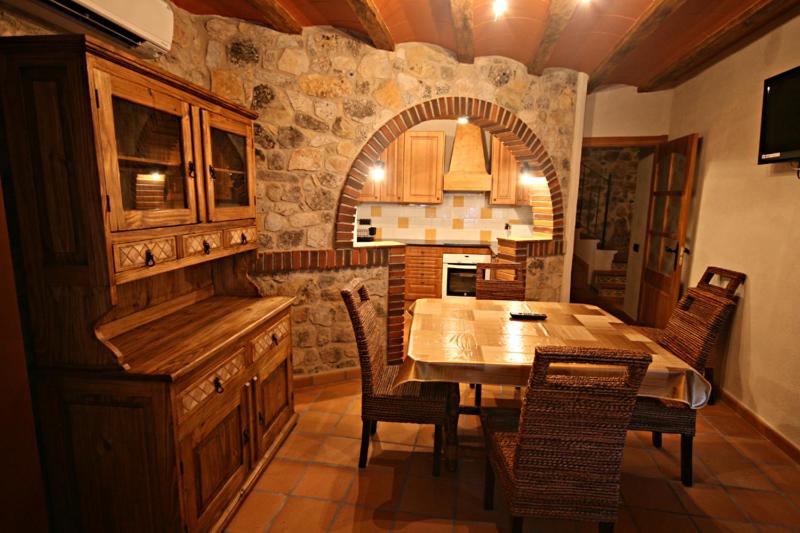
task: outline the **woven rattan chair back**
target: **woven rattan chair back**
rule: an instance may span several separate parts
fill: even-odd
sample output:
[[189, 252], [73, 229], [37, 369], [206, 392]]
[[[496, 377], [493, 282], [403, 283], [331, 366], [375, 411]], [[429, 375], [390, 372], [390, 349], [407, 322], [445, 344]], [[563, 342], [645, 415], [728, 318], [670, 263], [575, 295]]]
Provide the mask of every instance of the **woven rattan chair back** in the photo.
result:
[[[613, 521], [618, 511], [620, 470], [627, 428], [641, 382], [651, 361], [651, 355], [642, 352], [556, 346], [538, 347], [520, 417], [518, 439], [513, 463], [516, 493], [513, 497], [515, 502], [529, 501], [533, 515], [582, 520]], [[569, 375], [568, 367], [550, 368], [555, 364], [599, 365], [597, 378]], [[617, 367], [617, 372], [609, 372], [608, 367]]]
[[[712, 293], [716, 295], [733, 299], [737, 298], [735, 294], [738, 288], [746, 279], [746, 274], [718, 267], [709, 266], [702, 276], [697, 286], [698, 289]], [[711, 283], [716, 275], [723, 284], [721, 285]]]
[[361, 370], [362, 392], [365, 396], [373, 396], [373, 384], [377, 383], [378, 379], [386, 364], [385, 347], [376, 310], [370, 298], [369, 292], [361, 279], [356, 278], [351, 281], [340, 291], [350, 317], [355, 334]]
[[736, 305], [736, 301], [728, 297], [718, 295], [708, 291], [695, 288], [690, 288], [677, 304], [659, 338], [659, 343], [668, 350], [681, 358], [699, 372], [703, 372], [707, 360], [722, 330], [730, 317]]
[[[523, 263], [502, 263], [478, 264], [476, 271], [476, 298], [480, 300], [525, 300], [525, 268]], [[490, 279], [485, 279], [488, 270]]]

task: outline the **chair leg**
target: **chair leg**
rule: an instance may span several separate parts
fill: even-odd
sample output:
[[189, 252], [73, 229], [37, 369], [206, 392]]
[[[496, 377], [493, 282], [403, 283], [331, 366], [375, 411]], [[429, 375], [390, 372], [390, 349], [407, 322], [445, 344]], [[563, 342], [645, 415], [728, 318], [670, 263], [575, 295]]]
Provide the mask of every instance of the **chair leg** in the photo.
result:
[[375, 435], [377, 431], [378, 421], [376, 420], [374, 421], [372, 421], [370, 432], [371, 435]]
[[443, 425], [435, 425], [434, 436], [433, 461], [433, 477], [439, 477], [440, 473], [441, 466], [442, 446], [442, 433]]
[[689, 435], [681, 434], [681, 480], [684, 486], [692, 486], [693, 482], [693, 436]]
[[511, 528], [512, 533], [522, 533], [523, 529], [523, 517], [516, 516], [512, 517]]
[[474, 404], [477, 408], [481, 406], [481, 402], [482, 388], [481, 384], [475, 384], [475, 399]]
[[362, 432], [360, 452], [359, 459], [359, 468], [365, 468], [367, 464], [368, 455], [368, 451], [370, 436], [370, 431], [372, 427], [373, 421], [364, 419], [362, 421]]
[[615, 524], [612, 522], [600, 522], [599, 525], [599, 533], [613, 533]]
[[654, 431], [653, 433], [652, 431], [652, 443], [655, 448], [661, 448], [662, 446], [662, 434], [663, 433]]
[[704, 376], [711, 385], [711, 390], [708, 401], [708, 405], [714, 405], [716, 401], [716, 387], [714, 381], [714, 368], [704, 368]]
[[494, 505], [494, 494], [495, 478], [493, 469], [488, 457], [485, 462], [485, 473], [484, 496], [484, 510], [492, 510]]

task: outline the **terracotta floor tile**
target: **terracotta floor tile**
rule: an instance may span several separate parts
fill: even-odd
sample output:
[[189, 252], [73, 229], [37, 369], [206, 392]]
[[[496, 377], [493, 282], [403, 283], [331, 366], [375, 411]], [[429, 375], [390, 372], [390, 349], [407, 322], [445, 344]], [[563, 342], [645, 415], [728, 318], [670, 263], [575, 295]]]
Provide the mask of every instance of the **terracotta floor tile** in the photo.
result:
[[[661, 448], [663, 449], [650, 449], [650, 455], [658, 466], [663, 476], [670, 480], [681, 480], [681, 457], [679, 448], [673, 449]], [[708, 469], [700, 458], [695, 454], [693, 457], [693, 481], [696, 483], [718, 483], [718, 481]]]
[[629, 510], [625, 507], [621, 507], [615, 525], [615, 533], [637, 533], [638, 530], [631, 515]]
[[293, 491], [293, 495], [319, 498], [336, 501], [343, 499], [347, 493], [355, 476], [355, 469], [351, 467], [334, 467], [311, 463], [307, 468], [302, 478]]
[[731, 489], [730, 494], [734, 500], [752, 521], [765, 524], [771, 524], [788, 526], [800, 528], [800, 510], [796, 507], [784, 496], [776, 492], [758, 491], [739, 489]]
[[258, 492], [251, 492], [244, 501], [231, 522], [226, 526], [226, 531], [232, 533], [250, 533], [264, 531], [271, 521], [278, 513], [286, 500], [286, 496], [277, 494]]
[[349, 503], [370, 508], [378, 508], [384, 510], [395, 510], [399, 505], [406, 479], [406, 475], [403, 471], [389, 467], [377, 465], [369, 465], [366, 469], [358, 470], [345, 499]]
[[715, 474], [720, 483], [729, 487], [733, 487], [746, 488], [758, 490], [773, 490], [773, 485], [762, 472], [757, 467], [753, 466], [736, 467], [732, 466], [728, 468], [720, 468], [715, 471]]
[[340, 507], [330, 531], [338, 533], [377, 533], [391, 531], [394, 521], [394, 514], [390, 512], [348, 505]]
[[352, 404], [358, 405], [360, 410], [360, 402], [349, 396], [333, 396], [323, 399], [321, 398], [309, 405], [309, 410], [341, 414], [347, 412], [348, 407]]
[[309, 389], [302, 389], [294, 393], [295, 410], [299, 412], [307, 410], [319, 394], [319, 390]]
[[621, 471], [635, 476], [650, 477], [662, 477], [663, 474], [649, 452], [649, 451], [643, 448], [626, 447], [624, 452]]
[[289, 496], [285, 504], [273, 521], [269, 529], [270, 533], [294, 533], [304, 531], [310, 532], [319, 531], [325, 531], [330, 526], [338, 508], [330, 502], [293, 496]]
[[372, 441], [369, 448], [369, 457], [368, 468], [370, 464], [402, 468], [407, 471], [410, 459], [414, 449], [412, 446], [392, 443], [387, 443]]
[[[483, 484], [465, 484], [459, 483], [457, 487], [456, 520], [499, 523], [504, 515], [497, 509], [501, 507], [496, 505], [494, 510], [485, 510], [483, 505], [484, 495], [484, 488]], [[504, 496], [497, 490], [494, 498], [499, 499]]]
[[635, 507], [677, 513], [685, 512], [680, 501], [668, 482], [662, 479], [632, 476], [623, 474], [621, 480], [621, 491], [624, 502], [627, 507]]
[[327, 436], [322, 440], [314, 457], [314, 461], [324, 463], [354, 467], [358, 465], [358, 461], [360, 448], [360, 440], [335, 436]]
[[743, 522], [724, 520], [718, 518], [700, 517], [693, 517], [692, 520], [701, 533], [756, 533], [759, 531], [756, 526], [748, 522]]
[[696, 483], [691, 487], [685, 487], [679, 482], [673, 482], [672, 487], [678, 496], [683, 506], [689, 514], [705, 516], [738, 521], [746, 521], [747, 517], [740, 511], [738, 507], [728, 494], [725, 489], [718, 485], [712, 485]]
[[495, 522], [465, 522], [456, 520], [454, 530], [455, 533], [496, 533], [500, 530]]
[[795, 464], [790, 465], [762, 465], [761, 469], [775, 486], [781, 491], [789, 493], [800, 493], [800, 468]]
[[388, 422], [379, 422], [376, 433], [373, 438], [373, 442], [377, 440], [381, 442], [411, 445], [415, 445], [420, 428], [419, 424], [396, 423]]
[[341, 418], [341, 415], [334, 413], [319, 412], [313, 410], [309, 410], [300, 414], [298, 422], [295, 431], [305, 433], [318, 433], [331, 434]]
[[646, 533], [687, 533], [699, 531], [688, 515], [677, 514], [666, 512], [635, 508], [628, 509], [639, 531]]
[[[578, 529], [583, 525], [574, 521], [548, 519], [529, 517], [525, 517], [523, 524], [523, 533], [539, 533], [545, 531], [549, 533], [577, 533]], [[593, 529], [597, 531], [597, 526], [595, 523]], [[592, 527], [591, 523], [588, 527]]]
[[403, 512], [423, 515], [432, 517], [453, 519], [455, 508], [456, 484], [454, 480], [446, 478], [408, 476], [401, 499], [399, 510]]
[[333, 430], [332, 434], [339, 436], [361, 439], [362, 425], [362, 421], [360, 415], [352, 415], [346, 414], [341, 416], [341, 418]]
[[757, 465], [796, 465], [796, 463], [786, 454], [765, 438], [759, 438], [755, 439], [735, 437], [730, 437], [726, 439], [741, 453]]
[[[433, 448], [415, 447], [412, 454], [408, 457], [406, 470], [409, 474], [422, 477], [432, 476], [433, 462]], [[458, 471], [450, 472], [445, 466], [444, 456], [441, 457], [440, 476], [443, 477], [454, 479], [458, 476]]]
[[416, 446], [420, 446], [433, 447], [434, 443], [434, 425], [418, 425], [418, 430], [417, 437], [415, 443]]
[[275, 458], [268, 466], [262, 474], [256, 484], [256, 489], [289, 494], [302, 477], [306, 469], [308, 463], [304, 462], [286, 460], [279, 458]]
[[453, 529], [453, 521], [450, 519], [434, 518], [411, 514], [403, 513], [398, 513], [395, 518], [395, 525], [393, 531], [408, 533], [451, 533]]
[[302, 434], [294, 431], [283, 444], [278, 452], [277, 456], [282, 458], [306, 461], [313, 459], [319, 450], [325, 437], [324, 435]]
[[735, 415], [704, 415], [704, 418], [722, 434], [728, 436], [755, 438], [761, 437], [759, 432], [751, 425], [739, 416]]
[[796, 527], [789, 527], [773, 525], [768, 525], [760, 524], [758, 527], [762, 533], [797, 533], [800, 529]]

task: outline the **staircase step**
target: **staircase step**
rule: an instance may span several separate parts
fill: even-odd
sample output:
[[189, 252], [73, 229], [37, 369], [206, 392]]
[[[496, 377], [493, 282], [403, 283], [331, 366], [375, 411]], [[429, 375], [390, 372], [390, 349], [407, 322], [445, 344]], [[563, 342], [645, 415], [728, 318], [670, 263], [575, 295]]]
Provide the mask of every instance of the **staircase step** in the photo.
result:
[[620, 262], [614, 261], [616, 262], [612, 262], [612, 270], [614, 270], [627, 271], [627, 267], [628, 263], [626, 262]]

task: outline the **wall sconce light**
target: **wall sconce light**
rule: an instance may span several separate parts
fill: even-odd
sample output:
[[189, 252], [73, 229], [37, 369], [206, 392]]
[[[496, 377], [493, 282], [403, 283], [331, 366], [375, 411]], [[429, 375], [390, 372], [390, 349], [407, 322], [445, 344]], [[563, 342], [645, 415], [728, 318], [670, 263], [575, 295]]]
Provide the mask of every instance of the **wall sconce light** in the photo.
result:
[[493, 0], [493, 8], [495, 22], [503, 13], [505, 13], [508, 8], [508, 0]]
[[373, 165], [370, 170], [369, 175], [372, 180], [376, 182], [382, 182], [385, 178], [385, 162], [381, 160], [377, 160]]
[[523, 163], [519, 179], [521, 184], [528, 186], [532, 186], [536, 185], [539, 186], [547, 184], [547, 178], [538, 168], [534, 169], [529, 163]]
[[469, 121], [470, 121], [468, 116], [461, 116], [457, 118], [457, 123], [461, 125], [465, 125], [469, 123]]

